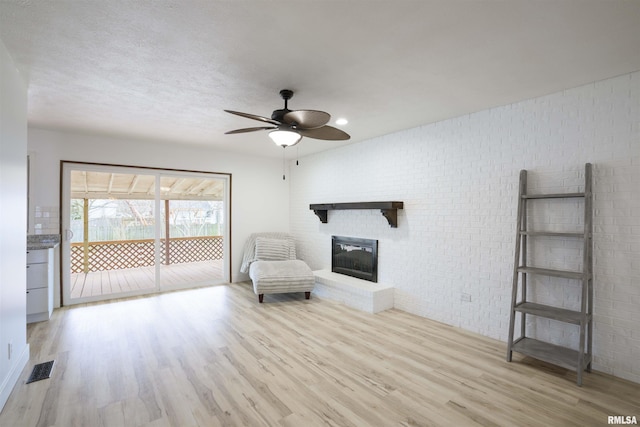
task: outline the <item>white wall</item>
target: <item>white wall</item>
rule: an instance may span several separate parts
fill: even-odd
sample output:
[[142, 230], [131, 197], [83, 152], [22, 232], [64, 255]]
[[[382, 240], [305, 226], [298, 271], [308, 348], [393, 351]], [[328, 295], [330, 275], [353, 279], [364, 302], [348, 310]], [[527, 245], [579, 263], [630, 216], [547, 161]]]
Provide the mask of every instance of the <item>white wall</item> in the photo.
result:
[[214, 151], [206, 148], [146, 141], [129, 140], [29, 128], [28, 151], [34, 154], [31, 166], [34, 172], [31, 186], [33, 205], [47, 211], [60, 210], [60, 160], [89, 162], [225, 173], [232, 173], [232, 281], [247, 280], [247, 276], [239, 273], [244, 243], [250, 233], [261, 231], [289, 231], [289, 210], [288, 203], [289, 181], [282, 181], [282, 161]]
[[[330, 268], [330, 235], [340, 235], [379, 239], [379, 282], [395, 285], [396, 308], [506, 341], [508, 330], [519, 169], [530, 170], [530, 186], [538, 191], [578, 191], [583, 185], [584, 163], [594, 163], [595, 323], [593, 368], [640, 383], [640, 104], [640, 72], [538, 98], [400, 132], [300, 159], [300, 166], [291, 166], [291, 230], [300, 241], [299, 254], [315, 269]], [[322, 224], [309, 208], [310, 203], [377, 201], [404, 201], [405, 209], [399, 212], [399, 227], [391, 230], [379, 211], [330, 211], [328, 224]], [[532, 252], [533, 263], [569, 269], [581, 268], [581, 241], [546, 237], [543, 250]], [[566, 307], [576, 307], [578, 286], [566, 280], [540, 280], [534, 293], [543, 301]], [[556, 230], [582, 225], [580, 201], [562, 201], [557, 216], [543, 216], [538, 226]], [[568, 345], [577, 343], [577, 326], [540, 321], [530, 326], [540, 337]], [[462, 301], [462, 294], [469, 294], [471, 302]], [[532, 213], [542, 213], [538, 206]]]
[[[0, 409], [2, 409], [29, 358], [29, 347], [26, 340], [26, 193], [27, 119], [27, 95], [26, 86], [1, 40], [0, 41]], [[9, 345], [13, 347], [9, 358]]]

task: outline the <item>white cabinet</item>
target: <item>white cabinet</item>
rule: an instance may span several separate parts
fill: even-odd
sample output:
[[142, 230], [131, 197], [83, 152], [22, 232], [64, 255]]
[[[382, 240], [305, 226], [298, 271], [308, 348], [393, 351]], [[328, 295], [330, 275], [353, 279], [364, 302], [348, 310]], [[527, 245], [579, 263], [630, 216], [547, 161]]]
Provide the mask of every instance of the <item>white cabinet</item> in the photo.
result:
[[36, 250], [27, 250], [27, 257], [27, 323], [49, 320], [53, 310], [53, 286], [54, 274], [53, 249], [40, 249]]

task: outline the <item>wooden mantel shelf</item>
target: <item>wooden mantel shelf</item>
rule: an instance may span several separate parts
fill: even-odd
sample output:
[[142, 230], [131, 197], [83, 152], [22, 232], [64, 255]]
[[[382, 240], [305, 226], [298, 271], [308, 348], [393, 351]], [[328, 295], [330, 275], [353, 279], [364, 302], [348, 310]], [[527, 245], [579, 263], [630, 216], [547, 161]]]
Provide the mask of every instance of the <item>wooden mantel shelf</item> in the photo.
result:
[[345, 210], [368, 209], [380, 209], [382, 214], [387, 220], [389, 224], [392, 228], [397, 228], [397, 209], [403, 209], [403, 202], [397, 201], [386, 201], [382, 202], [360, 202], [338, 203], [316, 204], [311, 204], [310, 207], [319, 218], [322, 223], [328, 223], [328, 210]]

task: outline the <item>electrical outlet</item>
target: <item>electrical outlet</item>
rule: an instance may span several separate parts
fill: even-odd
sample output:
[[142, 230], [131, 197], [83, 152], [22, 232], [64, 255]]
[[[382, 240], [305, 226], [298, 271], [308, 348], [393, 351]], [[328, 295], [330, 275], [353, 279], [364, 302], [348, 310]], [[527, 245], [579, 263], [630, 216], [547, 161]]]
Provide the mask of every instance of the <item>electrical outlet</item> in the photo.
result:
[[472, 298], [471, 299], [471, 294], [465, 293], [461, 293], [461, 301], [466, 302], [471, 302]]

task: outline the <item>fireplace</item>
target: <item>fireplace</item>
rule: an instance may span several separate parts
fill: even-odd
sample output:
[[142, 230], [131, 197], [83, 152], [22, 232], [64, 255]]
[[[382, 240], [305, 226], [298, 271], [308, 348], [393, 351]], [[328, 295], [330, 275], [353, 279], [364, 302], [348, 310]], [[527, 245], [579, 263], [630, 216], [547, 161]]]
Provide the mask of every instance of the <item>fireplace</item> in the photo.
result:
[[332, 236], [332, 272], [348, 275], [373, 282], [377, 282], [377, 251], [378, 241], [374, 240], [337, 236]]

